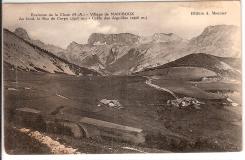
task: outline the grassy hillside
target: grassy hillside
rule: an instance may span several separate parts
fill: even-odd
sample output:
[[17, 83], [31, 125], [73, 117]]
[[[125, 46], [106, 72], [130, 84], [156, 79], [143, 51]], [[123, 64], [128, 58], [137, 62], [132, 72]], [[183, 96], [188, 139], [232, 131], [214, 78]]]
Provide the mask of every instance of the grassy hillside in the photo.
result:
[[157, 70], [165, 68], [176, 67], [199, 67], [207, 69], [216, 73], [222, 76], [238, 76], [240, 75], [238, 70], [232, 67], [232, 66], [236, 66], [238, 69], [239, 63], [237, 65], [235, 62], [240, 60], [233, 58], [227, 58], [217, 57], [215, 56], [202, 53], [199, 53], [195, 54], [191, 54], [168, 63], [157, 67], [147, 69], [141, 72], [147, 72]]
[[58, 57], [51, 53], [39, 47], [34, 45], [27, 41], [17, 36], [13, 33], [5, 29], [4, 28], [3, 43], [3, 48], [4, 52], [3, 56], [4, 58], [4, 62], [8, 64], [14, 68], [18, 68], [20, 70], [31, 71], [42, 72], [57, 73], [61, 73], [73, 75], [79, 75], [77, 74], [86, 75], [90, 74], [93, 75], [98, 75], [98, 73], [92, 70], [75, 65], [63, 59]]

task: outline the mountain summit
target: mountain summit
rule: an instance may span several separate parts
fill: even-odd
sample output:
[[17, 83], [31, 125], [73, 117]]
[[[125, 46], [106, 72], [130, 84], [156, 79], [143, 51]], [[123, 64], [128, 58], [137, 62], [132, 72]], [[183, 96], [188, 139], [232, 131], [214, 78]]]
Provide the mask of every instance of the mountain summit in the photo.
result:
[[99, 75], [98, 73], [92, 70], [82, 67], [80, 67], [69, 62], [61, 58], [54, 55], [50, 52], [40, 47], [35, 45], [26, 39], [21, 38], [21, 37], [16, 35], [18, 34], [27, 38], [28, 33], [23, 30], [24, 29], [19, 29], [14, 33], [6, 29], [3, 30], [3, 35], [4, 39], [3, 41], [4, 47], [3, 45], [4, 53], [3, 55], [4, 59], [4, 64], [10, 67], [12, 71], [13, 70], [15, 69], [23, 71], [41, 72], [54, 73], [60, 73], [72, 75]]
[[202, 33], [198, 36], [191, 39], [190, 43], [191, 47], [191, 52], [194, 53], [204, 53], [211, 54], [216, 56], [225, 57], [240, 57], [240, 53], [241, 47], [239, 27], [232, 25], [216, 25], [214, 26], [210, 26], [206, 27]]
[[80, 45], [81, 44], [76, 43], [78, 42], [73, 41], [67, 46], [67, 50], [71, 50], [76, 47]]
[[175, 42], [184, 40], [184, 39], [177, 35], [173, 33], [154, 33], [153, 35], [144, 37], [145, 36], [140, 37], [139, 43], [152, 43], [171, 42], [175, 41]]
[[163, 33], [155, 33], [152, 37], [153, 41], [162, 42], [177, 41], [183, 40], [182, 38], [177, 35], [173, 33], [167, 33], [169, 34]]
[[39, 40], [36, 40], [29, 37], [31, 36], [29, 36], [27, 31], [23, 28], [16, 28], [14, 32], [13, 33], [19, 37], [27, 41], [32, 44], [37, 46], [50, 52], [56, 55], [56, 56], [63, 57], [61, 54], [63, 51], [64, 53], [64, 49], [61, 48], [57, 46], [50, 44], [46, 44], [43, 42]]
[[28, 34], [26, 30], [22, 28], [16, 28], [14, 32], [16, 35], [25, 40], [30, 41], [31, 39]]
[[105, 44], [109, 45], [117, 43], [118, 44], [124, 44], [128, 45], [136, 43], [139, 39], [139, 36], [129, 33], [110, 34], [94, 33], [92, 34], [91, 34], [88, 40], [88, 44], [96, 45], [100, 44], [101, 45]]

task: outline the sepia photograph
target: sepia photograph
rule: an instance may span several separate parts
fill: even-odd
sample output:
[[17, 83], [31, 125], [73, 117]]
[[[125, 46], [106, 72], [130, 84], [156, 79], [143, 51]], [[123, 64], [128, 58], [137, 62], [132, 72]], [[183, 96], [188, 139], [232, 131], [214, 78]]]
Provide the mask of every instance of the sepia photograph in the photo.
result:
[[242, 152], [242, 71], [241, 18], [241, 1], [224, 1], [187, 1], [165, 2], [120, 2], [52, 3], [2, 3], [2, 29], [3, 103], [2, 107], [3, 115], [3, 151], [10, 155], [88, 154], [161, 153], [187, 153]]

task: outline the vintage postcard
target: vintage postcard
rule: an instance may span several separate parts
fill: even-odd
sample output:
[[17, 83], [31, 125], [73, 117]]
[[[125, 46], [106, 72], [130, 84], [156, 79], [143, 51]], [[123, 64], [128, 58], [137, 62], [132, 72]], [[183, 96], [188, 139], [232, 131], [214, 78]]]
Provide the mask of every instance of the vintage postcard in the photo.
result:
[[9, 155], [46, 154], [81, 154], [152, 153], [229, 152], [240, 152], [242, 148], [242, 105], [241, 34], [241, 18], [240, 1], [178, 1], [176, 2], [136, 2], [72, 3], [3, 3], [3, 76], [4, 152]]

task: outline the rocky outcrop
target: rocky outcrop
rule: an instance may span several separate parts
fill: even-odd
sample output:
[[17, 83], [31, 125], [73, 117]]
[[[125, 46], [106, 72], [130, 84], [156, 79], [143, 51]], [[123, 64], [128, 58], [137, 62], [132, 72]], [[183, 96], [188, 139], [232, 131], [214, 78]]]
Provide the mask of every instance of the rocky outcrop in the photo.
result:
[[78, 42], [73, 41], [68, 45], [66, 50], [71, 51], [75, 48], [79, 46], [81, 44], [76, 43]]
[[110, 54], [107, 56], [106, 61], [106, 65], [108, 65], [116, 61], [117, 59], [117, 57], [119, 53], [119, 48], [115, 46], [116, 47], [112, 47], [110, 50]]
[[24, 39], [24, 40], [31, 41], [31, 39], [28, 34], [26, 30], [22, 28], [16, 28], [14, 32], [16, 35]]

